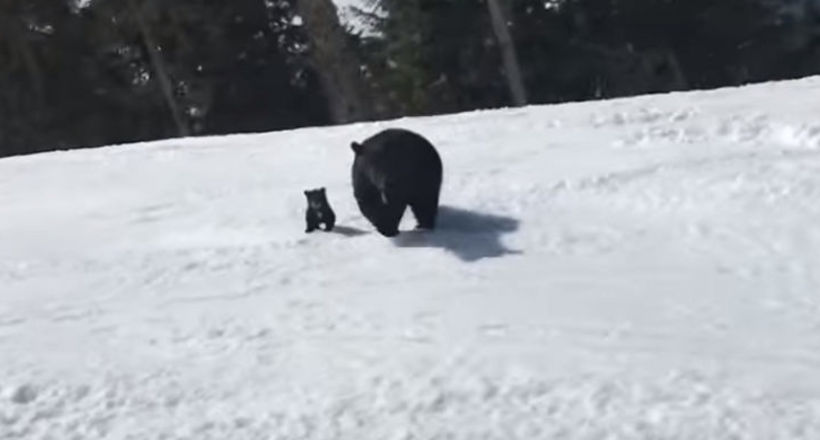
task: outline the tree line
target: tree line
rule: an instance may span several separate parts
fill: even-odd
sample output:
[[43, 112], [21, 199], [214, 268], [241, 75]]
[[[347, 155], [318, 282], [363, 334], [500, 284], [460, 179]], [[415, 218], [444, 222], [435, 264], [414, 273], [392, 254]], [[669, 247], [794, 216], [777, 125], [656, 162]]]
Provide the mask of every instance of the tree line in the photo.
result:
[[363, 0], [355, 10], [358, 22], [367, 23], [366, 30], [346, 28], [332, 0], [236, 0], [220, 2], [201, 0], [0, 0], [0, 156], [181, 136], [261, 131], [506, 106], [586, 100], [658, 92], [707, 88], [805, 76], [820, 72], [820, 0]]

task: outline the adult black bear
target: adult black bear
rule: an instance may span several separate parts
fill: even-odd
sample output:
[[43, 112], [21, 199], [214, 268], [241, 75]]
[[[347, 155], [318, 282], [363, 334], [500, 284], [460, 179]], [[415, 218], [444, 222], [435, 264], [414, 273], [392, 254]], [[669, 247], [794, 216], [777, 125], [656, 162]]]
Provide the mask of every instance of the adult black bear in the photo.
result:
[[325, 231], [330, 231], [334, 228], [335, 222], [335, 215], [327, 199], [325, 188], [324, 187], [316, 189], [304, 191], [308, 204], [305, 215], [307, 227], [305, 232], [309, 233], [317, 229], [323, 224]]
[[388, 237], [396, 236], [399, 232], [398, 227], [405, 209], [409, 205], [418, 223], [418, 228], [434, 230], [438, 208], [443, 169], [440, 157], [433, 145], [419, 134], [403, 129], [386, 129], [360, 143], [354, 142], [350, 146], [356, 155], [352, 167], [352, 183], [356, 200], [360, 211], [381, 234]]

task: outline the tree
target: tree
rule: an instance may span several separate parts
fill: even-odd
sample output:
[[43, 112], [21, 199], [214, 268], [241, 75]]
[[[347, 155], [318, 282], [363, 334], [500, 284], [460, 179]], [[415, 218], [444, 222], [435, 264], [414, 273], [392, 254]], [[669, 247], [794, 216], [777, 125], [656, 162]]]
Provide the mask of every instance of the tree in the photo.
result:
[[57, 26], [56, 23], [69, 22], [73, 17], [67, 3], [42, 0], [34, 0], [30, 2], [0, 2], [0, 156], [43, 150], [49, 143], [62, 144], [59, 139], [50, 139], [47, 127], [55, 123], [59, 116], [55, 108], [60, 108], [59, 103], [54, 101], [50, 92], [58, 85], [51, 72], [63, 69], [72, 61], [70, 54], [76, 52], [73, 42], [65, 38], [64, 30], [69, 26]]
[[86, 9], [86, 16], [95, 33], [104, 43], [96, 46], [111, 68], [115, 63], [120, 74], [125, 76], [124, 85], [126, 94], [136, 94], [143, 98], [134, 105], [143, 105], [148, 101], [163, 108], [162, 114], [167, 115], [168, 126], [173, 131], [167, 135], [184, 136], [190, 135], [200, 116], [204, 113], [200, 103], [193, 101], [189, 91], [196, 87], [200, 62], [204, 54], [202, 47], [215, 49], [220, 45], [222, 9], [201, 0], [184, 0], [173, 2], [162, 2], [155, 0], [127, 0], [123, 2], [94, 2]]
[[486, 0], [496, 38], [497, 38], [504, 65], [504, 70], [513, 103], [517, 106], [522, 106], [527, 104], [527, 96], [526, 91], [522, 77], [514, 42], [508, 28], [508, 21], [503, 12], [498, 0]]
[[296, 26], [292, 25], [293, 8], [285, 1], [236, 0], [225, 4], [199, 0], [158, 1], [154, 0], [129, 0], [138, 13], [125, 2], [95, 1], [77, 8], [74, 1], [32, 0], [28, 2], [0, 2], [0, 156], [61, 148], [74, 148], [195, 134], [261, 131], [327, 123], [326, 104], [314, 72], [305, 64], [305, 42]]
[[373, 118], [377, 115], [372, 98], [361, 73], [357, 55], [350, 46], [349, 37], [340, 23], [335, 6], [331, 0], [296, 0], [296, 11], [301, 20], [309, 42], [309, 55], [313, 69], [317, 72], [328, 102], [330, 115], [334, 123], [345, 123]]
[[372, 72], [379, 87], [387, 89], [393, 105], [408, 114], [429, 114], [501, 106], [509, 103], [509, 91], [503, 71], [500, 54], [487, 10], [482, 3], [471, 0], [374, 0], [370, 5], [378, 5], [384, 14], [365, 14], [375, 25], [376, 35], [365, 38], [364, 45], [368, 52], [368, 67]]
[[209, 112], [203, 117], [208, 133], [254, 132], [312, 125], [323, 125], [330, 122], [327, 105], [318, 76], [309, 63], [307, 40], [300, 26], [293, 26], [293, 9], [286, 1], [264, 2], [256, 0], [233, 0], [220, 23], [221, 33], [219, 46], [210, 46], [200, 59], [201, 75], [208, 78], [212, 92]]
[[166, 66], [166, 63], [161, 53], [162, 48], [157, 40], [153, 37], [153, 31], [146, 21], [143, 8], [154, 6], [147, 0], [138, 5], [137, 0], [127, 0], [128, 11], [135, 23], [144, 48], [147, 52], [149, 61], [160, 88], [161, 92], [177, 130], [179, 136], [189, 136], [191, 131], [175, 98], [173, 80], [170, 75]]

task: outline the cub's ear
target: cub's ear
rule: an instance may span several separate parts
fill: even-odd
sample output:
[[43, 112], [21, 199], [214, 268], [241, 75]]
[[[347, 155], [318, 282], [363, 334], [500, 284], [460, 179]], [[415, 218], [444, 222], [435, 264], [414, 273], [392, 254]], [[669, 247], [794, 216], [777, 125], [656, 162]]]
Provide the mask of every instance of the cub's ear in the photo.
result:
[[351, 143], [351, 148], [354, 152], [356, 154], [360, 154], [362, 149], [362, 145], [355, 141]]
[[325, 187], [322, 187], [319, 189], [322, 194], [325, 194], [326, 192]]
[[307, 195], [309, 194], [309, 191], [308, 190], [304, 190], [304, 194]]

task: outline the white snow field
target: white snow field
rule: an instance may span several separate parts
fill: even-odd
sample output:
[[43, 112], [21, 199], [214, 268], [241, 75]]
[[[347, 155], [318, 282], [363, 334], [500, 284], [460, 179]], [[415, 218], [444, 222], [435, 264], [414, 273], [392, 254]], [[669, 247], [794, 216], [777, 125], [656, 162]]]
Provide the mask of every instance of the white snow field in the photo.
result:
[[[262, 134], [178, 140], [0, 159], [0, 440], [180, 439], [450, 440], [581, 439], [820, 439], [820, 76], [798, 80], [719, 90], [494, 111]], [[392, 240], [378, 235], [357, 211], [350, 184], [351, 143], [387, 127], [406, 127], [425, 135], [438, 147], [446, 167], [439, 230], [417, 233], [409, 210], [401, 234]], [[324, 185], [339, 219], [337, 231], [305, 234], [303, 190]]]

